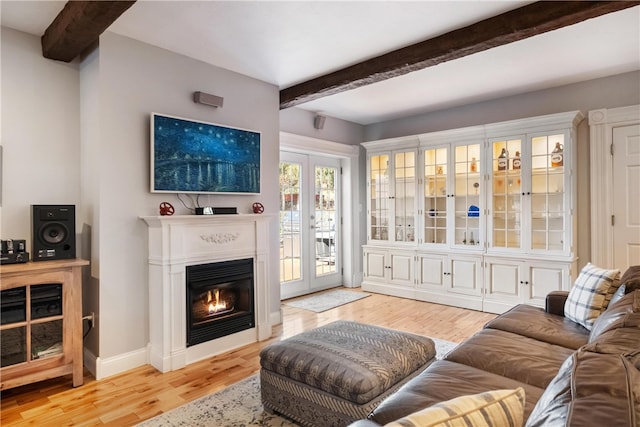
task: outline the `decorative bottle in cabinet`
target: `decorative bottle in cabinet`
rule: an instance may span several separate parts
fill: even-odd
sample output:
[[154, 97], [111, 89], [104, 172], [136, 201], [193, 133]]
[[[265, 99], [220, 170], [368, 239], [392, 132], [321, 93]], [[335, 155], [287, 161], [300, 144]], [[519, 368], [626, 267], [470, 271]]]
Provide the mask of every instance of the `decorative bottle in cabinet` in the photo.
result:
[[521, 165], [520, 152], [518, 151], [516, 151], [515, 157], [512, 162], [512, 168], [513, 170], [517, 170], [521, 169]]
[[558, 142], [557, 142], [553, 151], [551, 155], [551, 166], [554, 167], [558, 167], [563, 166], [563, 145]]
[[474, 173], [477, 172], [477, 162], [475, 157], [472, 157], [472, 160], [470, 166], [470, 172]]
[[502, 148], [501, 154], [499, 155], [498, 162], [498, 170], [502, 171], [507, 169], [508, 162], [506, 148]]

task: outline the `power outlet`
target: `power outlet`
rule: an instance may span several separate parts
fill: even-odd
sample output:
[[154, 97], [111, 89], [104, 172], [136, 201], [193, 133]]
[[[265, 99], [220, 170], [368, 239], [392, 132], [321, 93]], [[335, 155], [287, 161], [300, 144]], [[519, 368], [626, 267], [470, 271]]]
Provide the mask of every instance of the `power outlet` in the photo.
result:
[[95, 313], [91, 311], [90, 315], [87, 315], [82, 319], [87, 320], [87, 321], [89, 329], [90, 331], [95, 325]]

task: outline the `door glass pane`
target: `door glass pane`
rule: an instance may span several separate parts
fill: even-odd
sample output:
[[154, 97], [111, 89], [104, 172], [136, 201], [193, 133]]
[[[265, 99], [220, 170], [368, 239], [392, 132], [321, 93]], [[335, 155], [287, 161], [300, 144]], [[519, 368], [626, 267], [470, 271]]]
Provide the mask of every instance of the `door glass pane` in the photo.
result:
[[370, 240], [388, 240], [389, 204], [389, 173], [388, 169], [389, 159], [388, 155], [384, 154], [382, 155], [375, 155], [370, 157], [370, 219], [371, 223]]
[[492, 213], [493, 231], [493, 246], [505, 248], [521, 248], [522, 193], [521, 186], [522, 182], [521, 167], [521, 159], [522, 143], [520, 139], [494, 141], [492, 145], [492, 178], [493, 208]]
[[301, 206], [300, 193], [301, 179], [301, 165], [297, 163], [283, 162], [280, 165], [280, 283], [302, 279], [301, 246], [301, 217], [300, 212]]
[[541, 136], [532, 138], [532, 174], [531, 209], [531, 245], [533, 250], [563, 250], [565, 238], [564, 230], [565, 194], [564, 183], [564, 134], [557, 135]]
[[314, 216], [315, 224], [315, 244], [316, 276], [319, 276], [336, 272], [336, 230], [338, 218], [336, 216], [336, 180], [337, 168], [331, 167], [323, 167], [315, 166], [315, 212]]
[[395, 193], [395, 232], [394, 236], [396, 241], [414, 241], [415, 199], [415, 151], [405, 152], [395, 153], [394, 159]]
[[459, 245], [480, 245], [480, 216], [481, 178], [479, 166], [480, 156], [480, 144], [473, 144], [470, 145], [455, 146], [455, 221], [454, 244]]
[[447, 229], [447, 213], [446, 209], [447, 193], [446, 181], [447, 175], [447, 148], [436, 148], [434, 149], [425, 150], [424, 155], [424, 234], [424, 242], [446, 244], [447, 240], [446, 227]]

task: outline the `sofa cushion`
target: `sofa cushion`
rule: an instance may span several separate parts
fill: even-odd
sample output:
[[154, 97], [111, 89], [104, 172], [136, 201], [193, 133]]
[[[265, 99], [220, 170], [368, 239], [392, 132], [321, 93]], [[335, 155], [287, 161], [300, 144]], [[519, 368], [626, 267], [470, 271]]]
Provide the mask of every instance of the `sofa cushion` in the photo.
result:
[[640, 420], [640, 374], [638, 370], [640, 355], [630, 356], [596, 353], [580, 349], [569, 357], [538, 401], [526, 424], [527, 427], [582, 427], [618, 425], [623, 426], [637, 426]]
[[574, 350], [572, 349], [540, 341], [513, 333], [492, 329], [483, 329], [450, 352], [445, 356], [445, 360], [457, 362], [541, 388], [545, 388], [557, 373], [559, 368], [566, 359]]
[[625, 295], [634, 291], [640, 289], [640, 265], [636, 265], [628, 268], [622, 276], [620, 280], [620, 286], [616, 292], [612, 297], [610, 304], [611, 305], [615, 303]]
[[606, 354], [623, 354], [628, 355], [640, 352], [640, 324], [636, 327], [619, 328], [610, 330], [601, 334], [590, 343], [582, 347], [585, 351]]
[[640, 288], [640, 265], [634, 265], [636, 266], [631, 266], [625, 271], [620, 280], [621, 285], [625, 285], [626, 293], [632, 292]]
[[595, 320], [600, 314], [606, 310], [612, 296], [620, 285], [620, 270], [608, 270], [596, 267], [589, 262], [581, 271], [572, 288], [565, 304], [564, 313], [566, 318], [572, 320], [590, 330]]
[[627, 294], [627, 290], [625, 285], [621, 284], [613, 295], [609, 304], [609, 306], [613, 305], [621, 299]]
[[587, 343], [589, 335], [589, 331], [582, 326], [564, 317], [548, 313], [543, 309], [524, 304], [520, 304], [487, 323], [484, 328], [497, 329], [517, 334], [552, 344], [558, 345], [572, 349], [576, 349]]
[[544, 389], [526, 384], [469, 366], [448, 361], [441, 360], [435, 362], [419, 375], [408, 382], [395, 393], [381, 403], [373, 412], [369, 419], [383, 425], [398, 419], [419, 410], [456, 397], [497, 389], [512, 389], [523, 386], [526, 396], [524, 411], [525, 420], [533, 409], [537, 400], [542, 394]]
[[493, 390], [474, 395], [461, 396], [435, 405], [416, 412], [386, 425], [385, 427], [513, 427], [521, 427], [523, 423], [523, 410], [525, 398], [525, 392], [521, 387], [514, 390]]
[[640, 327], [640, 288], [631, 293], [627, 294], [614, 304], [613, 304], [602, 314], [594, 322], [589, 338], [589, 342], [592, 342], [605, 332], [622, 327]]

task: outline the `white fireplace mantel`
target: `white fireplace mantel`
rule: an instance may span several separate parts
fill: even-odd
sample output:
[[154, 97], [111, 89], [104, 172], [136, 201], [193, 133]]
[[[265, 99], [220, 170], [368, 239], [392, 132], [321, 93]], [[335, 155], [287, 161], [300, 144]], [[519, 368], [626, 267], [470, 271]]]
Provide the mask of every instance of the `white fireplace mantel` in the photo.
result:
[[[269, 311], [270, 297], [268, 251], [269, 223], [273, 215], [240, 214], [236, 215], [186, 215], [141, 217], [148, 226], [149, 297], [150, 364], [162, 372], [175, 370], [197, 361], [253, 342], [265, 340], [272, 336], [272, 328]], [[254, 292], [256, 327], [190, 347], [186, 346], [187, 315], [186, 300], [186, 266], [244, 258], [254, 258]]]

